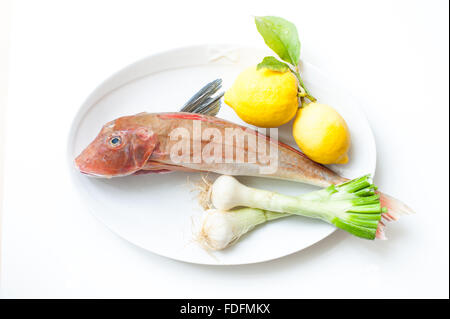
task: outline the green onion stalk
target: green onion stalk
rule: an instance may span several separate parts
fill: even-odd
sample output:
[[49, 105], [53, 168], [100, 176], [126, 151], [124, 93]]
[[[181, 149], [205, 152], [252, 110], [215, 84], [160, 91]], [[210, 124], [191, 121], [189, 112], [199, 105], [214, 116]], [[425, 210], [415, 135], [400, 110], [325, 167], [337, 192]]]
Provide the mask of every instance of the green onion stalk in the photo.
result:
[[222, 175], [212, 185], [208, 185], [203, 191], [201, 196], [202, 205], [213, 208], [206, 211], [198, 237], [198, 241], [207, 249], [216, 250], [224, 249], [237, 241], [241, 236], [259, 225], [274, 219], [295, 215], [320, 219], [359, 237], [372, 240], [376, 238], [384, 238], [383, 225], [380, 218], [387, 210], [381, 206], [379, 196], [369, 174], [338, 185], [332, 185], [323, 189], [298, 196], [292, 196], [284, 195], [274, 192], [247, 187], [236, 180], [234, 177]]

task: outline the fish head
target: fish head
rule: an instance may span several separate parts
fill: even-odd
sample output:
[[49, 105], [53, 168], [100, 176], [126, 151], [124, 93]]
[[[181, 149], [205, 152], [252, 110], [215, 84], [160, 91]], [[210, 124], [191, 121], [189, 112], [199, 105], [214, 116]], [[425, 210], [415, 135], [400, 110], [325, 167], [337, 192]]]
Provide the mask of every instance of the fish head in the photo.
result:
[[125, 127], [116, 120], [106, 124], [97, 136], [81, 153], [75, 160], [75, 165], [81, 173], [91, 176], [111, 178], [112, 177], [129, 175], [139, 170], [143, 167], [151, 155], [158, 143], [156, 134], [149, 128], [137, 125], [129, 126]]

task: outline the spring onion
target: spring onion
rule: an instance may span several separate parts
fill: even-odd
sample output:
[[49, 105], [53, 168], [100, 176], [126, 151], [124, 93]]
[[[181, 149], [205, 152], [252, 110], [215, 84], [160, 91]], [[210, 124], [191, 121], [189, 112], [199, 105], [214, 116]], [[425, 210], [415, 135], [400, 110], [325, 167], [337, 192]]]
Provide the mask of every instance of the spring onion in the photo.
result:
[[[232, 177], [223, 175], [219, 177], [214, 183], [207, 187], [208, 199], [216, 209], [208, 211], [200, 233], [203, 243], [211, 249], [222, 249], [228, 246], [257, 225], [273, 219], [283, 217], [292, 214], [321, 219], [356, 236], [368, 239], [374, 239], [379, 236], [381, 228], [381, 214], [387, 211], [381, 207], [379, 196], [376, 192], [376, 187], [372, 184], [369, 174], [339, 185], [333, 185], [320, 190], [298, 196], [289, 196], [269, 191], [252, 188], [245, 186]], [[254, 209], [245, 209], [245, 208], [229, 210], [239, 206], [250, 207]]]
[[221, 250], [233, 244], [243, 235], [259, 225], [271, 220], [277, 219], [282, 217], [291, 216], [290, 214], [272, 212], [254, 208], [239, 208], [228, 211], [217, 209], [210, 209], [206, 211], [203, 220], [200, 231], [197, 235], [197, 242], [199, 243], [205, 248], [209, 250]]

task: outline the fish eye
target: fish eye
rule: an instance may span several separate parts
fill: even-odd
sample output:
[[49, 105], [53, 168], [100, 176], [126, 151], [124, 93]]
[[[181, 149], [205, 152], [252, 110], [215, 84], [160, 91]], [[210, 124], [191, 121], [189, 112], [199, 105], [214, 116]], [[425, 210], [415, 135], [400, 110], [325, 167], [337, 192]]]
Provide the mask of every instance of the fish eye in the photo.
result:
[[119, 136], [113, 136], [109, 141], [109, 142], [112, 147], [116, 147], [120, 145], [122, 142], [122, 138]]

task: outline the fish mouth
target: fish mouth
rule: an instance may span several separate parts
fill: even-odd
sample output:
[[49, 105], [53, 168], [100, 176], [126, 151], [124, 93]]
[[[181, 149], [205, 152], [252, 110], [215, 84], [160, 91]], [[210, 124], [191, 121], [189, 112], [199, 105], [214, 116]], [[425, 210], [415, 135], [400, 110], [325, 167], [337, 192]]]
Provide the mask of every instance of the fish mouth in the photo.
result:
[[113, 177], [121, 177], [131, 175], [135, 172], [134, 171], [124, 174], [105, 174], [97, 173], [85, 168], [80, 167], [76, 161], [75, 162], [75, 168], [81, 173], [86, 176], [94, 178], [110, 179]]
[[113, 176], [107, 175], [106, 175], [95, 173], [85, 170], [81, 169], [76, 163], [75, 166], [79, 172], [86, 176], [96, 178], [110, 178]]
[[85, 171], [79, 170], [82, 174], [89, 177], [94, 178], [110, 179], [114, 177], [122, 177], [126, 176], [133, 175], [135, 172], [123, 174], [119, 174], [111, 175], [94, 173]]
[[113, 176], [105, 175], [97, 174], [93, 173], [80, 170], [78, 171], [81, 173], [89, 177], [98, 178], [110, 178]]
[[86, 169], [85, 165], [83, 165], [78, 161], [78, 157], [74, 162], [75, 165], [74, 165], [77, 170], [84, 175], [85, 175], [89, 177], [100, 178], [111, 178], [112, 176], [110, 175], [95, 173], [88, 169]]

